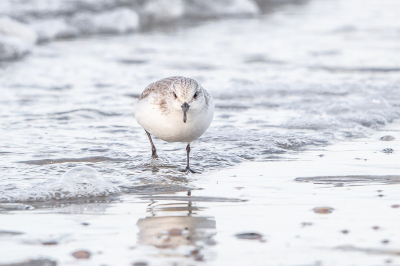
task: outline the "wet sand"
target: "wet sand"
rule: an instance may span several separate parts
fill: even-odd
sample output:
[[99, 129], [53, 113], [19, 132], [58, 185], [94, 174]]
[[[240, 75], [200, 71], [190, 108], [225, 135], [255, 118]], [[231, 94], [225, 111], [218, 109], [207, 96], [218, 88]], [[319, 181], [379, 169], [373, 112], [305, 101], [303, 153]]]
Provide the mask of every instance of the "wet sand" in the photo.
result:
[[[1, 262], [19, 262], [24, 259], [43, 258], [58, 261], [60, 265], [133, 265], [140, 262], [147, 263], [138, 265], [362, 265], [398, 265], [400, 261], [399, 239], [400, 199], [398, 185], [387, 183], [383, 176], [397, 176], [399, 156], [396, 151], [388, 154], [381, 151], [387, 147], [398, 147], [399, 141], [386, 142], [378, 140], [382, 135], [396, 135], [399, 127], [394, 124], [370, 138], [286, 154], [266, 162], [250, 162], [204, 175], [194, 175], [189, 178], [194, 190], [151, 196], [124, 194], [117, 197], [84, 203], [65, 202], [55, 204], [35, 203], [37, 210], [1, 210], [2, 215], [0, 248], [2, 252]], [[89, 260], [79, 261], [70, 254], [79, 250], [87, 250], [91, 255]], [[328, 177], [342, 178], [338, 181], [327, 182], [317, 178], [306, 181], [310, 177]]]

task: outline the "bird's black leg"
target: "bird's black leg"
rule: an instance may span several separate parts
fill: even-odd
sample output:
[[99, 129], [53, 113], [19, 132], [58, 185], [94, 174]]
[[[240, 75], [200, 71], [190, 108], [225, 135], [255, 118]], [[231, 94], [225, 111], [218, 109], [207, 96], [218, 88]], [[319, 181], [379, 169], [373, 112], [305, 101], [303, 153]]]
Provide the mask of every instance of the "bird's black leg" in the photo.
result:
[[157, 154], [156, 149], [153, 142], [150, 133], [145, 130], [151, 144], [152, 148], [152, 158], [158, 158]]
[[190, 173], [197, 173], [191, 169], [190, 170], [189, 159], [189, 155], [191, 150], [190, 148], [190, 144], [188, 144], [186, 148], [187, 154], [187, 162], [186, 173], [192, 172]]

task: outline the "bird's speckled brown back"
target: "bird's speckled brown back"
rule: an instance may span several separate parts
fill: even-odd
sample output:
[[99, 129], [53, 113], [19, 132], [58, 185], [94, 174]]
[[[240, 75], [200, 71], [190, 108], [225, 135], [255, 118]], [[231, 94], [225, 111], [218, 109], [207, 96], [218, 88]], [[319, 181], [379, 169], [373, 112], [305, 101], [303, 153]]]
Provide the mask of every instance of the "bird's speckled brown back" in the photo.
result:
[[162, 95], [165, 95], [168, 91], [172, 83], [176, 83], [176, 85], [180, 85], [182, 89], [183, 88], [187, 88], [189, 86], [198, 86], [198, 83], [194, 80], [189, 78], [178, 76], [174, 76], [172, 77], [168, 77], [155, 82], [148, 85], [141, 95], [140, 94], [139, 100], [146, 98], [150, 93], [157, 91]]

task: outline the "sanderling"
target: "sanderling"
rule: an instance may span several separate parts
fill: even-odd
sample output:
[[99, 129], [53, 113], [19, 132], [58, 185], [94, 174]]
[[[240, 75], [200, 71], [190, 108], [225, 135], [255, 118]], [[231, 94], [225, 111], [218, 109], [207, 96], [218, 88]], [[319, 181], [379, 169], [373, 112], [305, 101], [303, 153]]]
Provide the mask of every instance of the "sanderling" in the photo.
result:
[[187, 143], [186, 151], [187, 153], [187, 161], [186, 172], [194, 172], [189, 165], [190, 143], [200, 137], [207, 129], [212, 122], [214, 110], [214, 104], [212, 96], [196, 81], [192, 79], [184, 77], [168, 77], [155, 82], [148, 85], [139, 98], [135, 105], [134, 112], [138, 123], [144, 128], [152, 146], [152, 158], [158, 158], [156, 150], [150, 134], [168, 142], [180, 142]]

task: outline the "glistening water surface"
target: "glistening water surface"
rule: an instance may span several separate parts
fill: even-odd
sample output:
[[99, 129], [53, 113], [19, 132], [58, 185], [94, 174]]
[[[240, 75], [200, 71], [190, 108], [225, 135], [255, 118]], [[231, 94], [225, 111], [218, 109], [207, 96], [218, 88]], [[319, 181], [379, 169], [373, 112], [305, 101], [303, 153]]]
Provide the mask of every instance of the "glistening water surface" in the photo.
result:
[[[0, 185], [0, 244], [5, 253], [0, 258], [1, 263], [19, 262], [25, 259], [46, 258], [65, 265], [77, 263], [123, 265], [142, 262], [151, 265], [313, 265], [394, 265], [399, 262], [399, 207], [398, 179], [399, 171], [397, 155], [400, 106], [400, 21], [397, 17], [400, 6], [396, 1], [386, 0], [379, 4], [354, 0], [350, 1], [313, 1], [297, 6], [289, 5], [259, 18], [212, 20], [194, 26], [144, 32], [121, 36], [98, 36], [54, 42], [35, 47], [30, 55], [20, 61], [0, 63], [0, 96], [0, 163], [2, 178]], [[156, 161], [150, 159], [150, 145], [143, 129], [136, 123], [133, 113], [133, 101], [149, 83], [172, 74], [196, 78], [213, 96], [217, 105], [214, 120], [209, 130], [192, 146], [191, 163], [202, 174], [187, 175], [179, 171], [186, 165], [185, 145], [154, 140], [161, 158]], [[70, 255], [81, 249], [88, 250], [92, 258], [83, 262]], [[86, 173], [84, 181], [68, 171], [79, 166], [92, 167], [74, 169]], [[333, 208], [332, 213], [313, 211], [316, 206]]]

